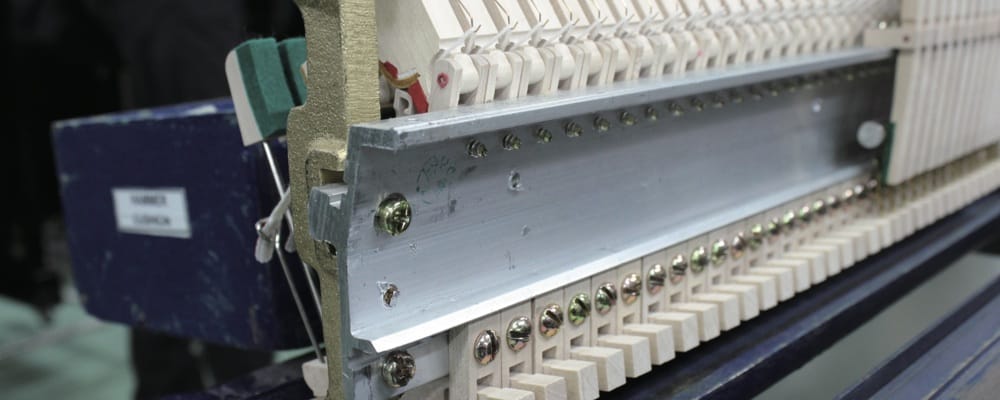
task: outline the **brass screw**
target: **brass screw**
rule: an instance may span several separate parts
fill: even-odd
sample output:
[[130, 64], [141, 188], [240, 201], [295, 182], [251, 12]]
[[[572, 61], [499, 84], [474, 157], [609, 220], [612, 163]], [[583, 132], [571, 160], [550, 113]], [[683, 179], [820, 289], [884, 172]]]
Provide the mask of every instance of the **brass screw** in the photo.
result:
[[854, 199], [854, 191], [851, 189], [846, 189], [841, 195], [841, 202], [847, 204], [853, 203]]
[[493, 330], [485, 330], [478, 335], [473, 344], [473, 354], [476, 361], [481, 365], [486, 365], [494, 360], [499, 350], [499, 341], [496, 334]]
[[677, 284], [683, 281], [683, 279], [687, 272], [689, 265], [683, 254], [678, 254], [671, 260], [670, 277], [672, 284]]
[[611, 126], [611, 122], [601, 116], [595, 117], [594, 124], [595, 128], [600, 132], [605, 132], [609, 130]]
[[864, 186], [863, 186], [859, 184], [853, 187], [853, 191], [856, 199], [860, 199], [862, 200], [866, 198], [868, 194], [867, 191]]
[[833, 210], [837, 210], [840, 206], [840, 202], [838, 201], [837, 197], [833, 195], [830, 195], [826, 197], [825, 202], [828, 208]]
[[618, 295], [614, 285], [610, 283], [604, 283], [596, 290], [595, 297], [595, 307], [598, 312], [603, 315], [608, 313], [615, 304], [616, 304]]
[[708, 266], [710, 261], [709, 259], [708, 252], [704, 246], [700, 246], [691, 253], [690, 259], [690, 266], [691, 270], [695, 273], [700, 273]]
[[642, 282], [638, 274], [632, 274], [628, 275], [622, 282], [621, 287], [621, 293], [623, 302], [627, 305], [633, 304], [641, 294]]
[[773, 218], [766, 224], [766, 229], [769, 238], [769, 242], [775, 242], [780, 235], [782, 231], [781, 224], [778, 218]]
[[711, 252], [710, 259], [713, 265], [717, 266], [721, 264], [726, 261], [728, 254], [729, 248], [727, 243], [725, 239], [719, 239], [713, 243], [711, 247]]
[[712, 106], [715, 108], [722, 108], [724, 107], [726, 103], [725, 99], [722, 95], [718, 94], [714, 94], [712, 98]]
[[504, 149], [509, 151], [514, 150], [520, 149], [521, 145], [521, 139], [515, 135], [511, 134], [508, 134], [503, 137], [502, 141], [502, 145]]
[[538, 141], [540, 143], [550, 143], [552, 140], [552, 134], [548, 129], [544, 128], [538, 128], [535, 132], [534, 136]]
[[799, 220], [805, 225], [809, 224], [812, 220], [813, 215], [812, 214], [812, 209], [810, 205], [803, 205], [799, 210], [797, 215]]
[[743, 102], [744, 100], [743, 96], [735, 89], [734, 89], [729, 92], [730, 101], [731, 101], [735, 104], [739, 104]]
[[509, 323], [506, 334], [506, 341], [509, 348], [514, 351], [517, 352], [525, 348], [530, 340], [532, 329], [531, 320], [527, 316], [522, 316], [514, 319]]
[[812, 203], [812, 210], [814, 214], [821, 216], [825, 215], [827, 212], [826, 202], [823, 200], [817, 200]]
[[539, 322], [539, 333], [546, 337], [551, 337], [557, 334], [563, 322], [563, 312], [560, 306], [556, 304], [549, 304], [541, 313]]
[[629, 112], [625, 111], [620, 114], [620, 121], [623, 125], [627, 126], [631, 126], [635, 125], [637, 121], [634, 115], [633, 115]]
[[674, 117], [678, 117], [683, 115], [685, 111], [683, 107], [679, 103], [673, 102], [669, 102], [667, 107]]
[[411, 222], [412, 210], [410, 205], [403, 195], [396, 193], [388, 196], [380, 203], [376, 212], [374, 222], [376, 227], [393, 236], [399, 235], [407, 229]]
[[752, 251], [756, 251], [762, 246], [765, 233], [764, 228], [761, 224], [756, 224], [751, 228], [750, 233], [749, 247]]
[[667, 270], [660, 264], [656, 264], [649, 268], [647, 275], [647, 289], [650, 294], [656, 294], [660, 292], [665, 285], [668, 274]]
[[415, 360], [410, 354], [404, 351], [393, 351], [386, 356], [381, 365], [381, 375], [387, 386], [394, 388], [399, 388], [407, 385], [415, 374]]
[[567, 122], [564, 127], [565, 132], [567, 136], [572, 137], [578, 137], [582, 135], [584, 129], [574, 122]]
[[730, 248], [730, 252], [734, 260], [738, 260], [742, 257], [747, 246], [747, 241], [743, 232], [738, 232], [731, 241]]
[[486, 146], [482, 143], [476, 140], [471, 140], [467, 146], [468, 155], [473, 158], [483, 158], [487, 156], [488, 150]]
[[695, 97], [690, 100], [690, 105], [692, 109], [698, 112], [705, 110], [704, 109], [704, 104], [699, 98]]
[[578, 326], [585, 322], [586, 318], [591, 314], [591, 302], [588, 294], [584, 293], [579, 293], [570, 300], [568, 310], [569, 320], [574, 326]]

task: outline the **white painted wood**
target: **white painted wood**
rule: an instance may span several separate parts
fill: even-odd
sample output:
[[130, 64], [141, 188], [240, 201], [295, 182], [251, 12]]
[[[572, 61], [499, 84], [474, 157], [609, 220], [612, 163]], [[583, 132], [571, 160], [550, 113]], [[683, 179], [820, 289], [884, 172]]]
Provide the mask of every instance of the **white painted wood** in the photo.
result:
[[827, 255], [823, 252], [814, 252], [803, 249], [804, 246], [800, 246], [798, 250], [784, 254], [782, 258], [789, 259], [806, 261], [809, 266], [811, 284], [815, 285], [821, 283], [827, 279]]
[[595, 347], [587, 346], [575, 347], [569, 350], [572, 359], [591, 362], [596, 365], [598, 386], [601, 391], [607, 392], [612, 390], [625, 384], [626, 378], [626, 366], [625, 354], [623, 350], [601, 345], [604, 347]]
[[692, 313], [678, 312], [659, 312], [650, 314], [647, 319], [651, 323], [670, 326], [673, 333], [673, 340], [676, 352], [687, 352], [697, 347], [700, 343], [699, 334], [699, 325], [696, 314]]
[[515, 374], [510, 377], [510, 387], [528, 391], [533, 393], [536, 400], [563, 400], [567, 399], [567, 393], [566, 380], [560, 376], [537, 374]]
[[625, 377], [633, 378], [639, 377], [651, 370], [650, 343], [648, 339], [642, 336], [620, 335], [603, 335], [598, 338], [598, 345], [618, 349], [624, 352]]
[[479, 390], [477, 394], [477, 400], [535, 400], [535, 396], [532, 392], [528, 391], [510, 388], [486, 387]]
[[796, 288], [793, 270], [787, 268], [755, 267], [749, 269], [749, 275], [767, 276], [774, 279], [778, 301], [785, 301], [791, 299], [796, 294]]
[[718, 306], [706, 303], [673, 303], [671, 306], [671, 311], [683, 312], [693, 314], [697, 317], [699, 331], [698, 332], [699, 339], [704, 342], [711, 340], [719, 336], [720, 332]]
[[590, 400], [597, 399], [599, 395], [597, 372], [597, 367], [595, 363], [586, 361], [572, 360], [551, 359], [542, 363], [542, 373], [548, 375], [559, 376], [565, 380], [567, 390], [566, 393], [568, 400]]
[[811, 272], [810, 263], [805, 260], [780, 258], [768, 261], [766, 265], [769, 268], [784, 268], [789, 270], [792, 272], [795, 285], [795, 290], [797, 294], [803, 292], [811, 287]]
[[716, 292], [730, 294], [737, 297], [739, 306], [739, 313], [741, 321], [747, 321], [754, 318], [759, 315], [760, 309], [758, 289], [755, 285], [751, 285], [735, 283], [740, 276], [735, 276], [731, 278], [731, 283], [721, 285], [717, 285], [712, 289]]
[[778, 297], [777, 278], [770, 275], [761, 275], [748, 273], [748, 274], [732, 278], [733, 284], [750, 285], [755, 287], [758, 298], [758, 306], [761, 311], [769, 310], [776, 306], [778, 301]]
[[700, 303], [707, 303], [715, 305], [718, 312], [719, 327], [723, 331], [728, 331], [738, 326], [741, 320], [740, 315], [740, 307], [738, 297], [732, 294], [716, 292], [696, 294], [692, 296], [692, 301]]
[[625, 326], [624, 331], [628, 335], [644, 337], [649, 341], [649, 359], [652, 365], [661, 365], [675, 358], [675, 349], [673, 328], [669, 325], [663, 325], [647, 323], [645, 324], [631, 324]]

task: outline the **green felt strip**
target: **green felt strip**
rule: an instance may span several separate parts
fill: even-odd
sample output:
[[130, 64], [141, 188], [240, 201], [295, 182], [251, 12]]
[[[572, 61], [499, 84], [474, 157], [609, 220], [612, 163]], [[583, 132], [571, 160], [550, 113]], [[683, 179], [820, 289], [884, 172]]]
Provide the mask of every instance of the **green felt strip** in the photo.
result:
[[265, 139], [276, 134], [283, 134], [286, 128], [288, 112], [295, 105], [286, 79], [277, 44], [273, 38], [250, 40], [239, 45], [234, 50], [236, 55], [250, 107], [260, 129], [261, 136]]
[[284, 69], [284, 73], [288, 86], [291, 90], [292, 97], [296, 105], [304, 105], [306, 98], [306, 86], [301, 67], [306, 61], [306, 44], [304, 38], [299, 37], [284, 40], [278, 44], [278, 48]]

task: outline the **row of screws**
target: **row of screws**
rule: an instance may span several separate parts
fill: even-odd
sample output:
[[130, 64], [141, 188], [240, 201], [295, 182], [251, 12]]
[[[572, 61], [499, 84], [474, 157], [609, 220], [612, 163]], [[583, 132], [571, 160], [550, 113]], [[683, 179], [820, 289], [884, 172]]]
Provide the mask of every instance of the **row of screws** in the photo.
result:
[[[730, 258], [737, 260], [743, 257], [746, 251], [758, 251], [766, 239], [775, 239], [783, 233], [788, 234], [797, 226], [804, 226], [844, 204], [850, 204], [867, 197], [878, 188], [877, 180], [870, 180], [864, 185], [860, 184], [844, 191], [839, 197], [832, 195], [814, 201], [796, 210], [790, 209], [779, 218], [774, 218], [765, 224], [755, 224], [749, 230], [749, 235], [739, 231], [730, 241], [719, 239], [710, 244], [710, 248], [700, 246], [692, 250], [688, 260], [683, 254], [678, 254], [671, 260], [669, 269], [660, 264], [651, 266], [646, 275], [646, 289], [652, 295], [658, 294], [669, 280], [673, 285], [682, 282], [689, 270], [695, 274], [702, 273], [709, 265], [718, 266]], [[643, 280], [639, 274], [630, 274], [621, 281], [619, 293], [614, 283], [607, 282], [598, 286], [593, 295], [593, 301], [588, 293], [578, 293], [569, 300], [566, 314], [560, 304], [549, 304], [538, 315], [538, 332], [545, 337], [553, 337], [560, 331], [567, 315], [570, 324], [578, 326], [584, 323], [594, 310], [601, 315], [609, 313], [619, 300], [628, 305], [634, 304], [642, 294]], [[383, 360], [381, 374], [386, 384], [395, 388], [405, 386], [415, 373], [414, 358], [404, 351], [394, 351]], [[509, 349], [516, 352], [524, 350], [531, 340], [533, 327], [531, 319], [525, 315], [512, 319], [506, 329], [505, 342]], [[499, 335], [490, 328], [479, 333], [473, 343], [473, 357], [480, 365], [487, 365], [495, 360], [501, 345]]]
[[[824, 85], [828, 82], [853, 81], [858, 78], [865, 78], [892, 72], [892, 67], [881, 65], [875, 65], [864, 67], [854, 67], [754, 85], [742, 89], [730, 89], [710, 94], [704, 95], [712, 108], [720, 109], [729, 104], [742, 104], [747, 94], [753, 101], [761, 101], [765, 96], [775, 97], [784, 92], [791, 93]], [[708, 107], [702, 97], [697, 96], [686, 100], [678, 99], [667, 101], [665, 105], [666, 110], [674, 117], [680, 117], [689, 112], [702, 112]], [[488, 156], [488, 148], [483, 142], [474, 139], [469, 142], [466, 148], [469, 157], [478, 159]], [[500, 140], [502, 149], [510, 151], [521, 149], [521, 139], [513, 133], [505, 133]], [[562, 129], [567, 137], [574, 138], [582, 136], [586, 131], [583, 125], [574, 121], [564, 123]], [[593, 118], [593, 129], [599, 133], [608, 132], [612, 127], [612, 121], [602, 115]], [[630, 127], [638, 124], [639, 118], [630, 111], [623, 111], [618, 114], [618, 120], [623, 127]], [[533, 136], [540, 144], [550, 143], [553, 139], [553, 133], [546, 128], [540, 127], [534, 131]], [[656, 106], [650, 105], [644, 108], [643, 114], [648, 121], [657, 121], [660, 117], [660, 113]]]

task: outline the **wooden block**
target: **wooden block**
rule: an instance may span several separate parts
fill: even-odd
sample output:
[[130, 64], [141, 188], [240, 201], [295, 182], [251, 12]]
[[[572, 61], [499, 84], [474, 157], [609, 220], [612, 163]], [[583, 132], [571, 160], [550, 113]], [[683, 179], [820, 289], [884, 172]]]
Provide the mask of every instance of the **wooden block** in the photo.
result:
[[827, 276], [826, 255], [824, 252], [813, 252], [800, 249], [799, 250], [787, 253], [782, 258], [804, 260], [809, 263], [811, 284], [818, 284], [826, 280]]
[[785, 301], [792, 298], [796, 294], [794, 275], [790, 269], [786, 268], [754, 267], [749, 269], [749, 275], [759, 275], [768, 276], [774, 278], [778, 301]]
[[650, 343], [646, 338], [641, 336], [621, 335], [605, 335], [598, 338], [598, 345], [621, 349], [625, 356], [625, 375], [630, 378], [636, 378], [650, 371], [651, 370], [650, 347]]
[[734, 284], [749, 285], [755, 286], [758, 297], [758, 303], [759, 309], [763, 311], [768, 310], [776, 306], [778, 301], [777, 292], [777, 280], [774, 276], [764, 275], [752, 275], [748, 274], [734, 277], [731, 280]]
[[477, 394], [477, 400], [534, 400], [535, 396], [532, 392], [528, 391], [510, 388], [484, 387], [479, 390]]
[[650, 323], [670, 326], [674, 336], [673, 337], [674, 348], [676, 352], [686, 352], [696, 347], [700, 344], [698, 323], [696, 315], [691, 313], [673, 312], [659, 312], [649, 314], [647, 319]]
[[542, 365], [543, 374], [558, 376], [565, 380], [567, 390], [566, 393], [568, 400], [592, 400], [599, 398], [599, 392], [597, 370], [596, 363], [576, 360], [547, 360]]
[[510, 377], [511, 387], [532, 392], [536, 400], [565, 400], [567, 396], [566, 382], [564, 378], [552, 375], [536, 374], [525, 374], [515, 374]]
[[803, 251], [821, 253], [824, 255], [825, 259], [826, 272], [827, 276], [833, 276], [840, 273], [843, 267], [841, 263], [841, 251], [837, 246], [826, 244], [819, 244], [811, 243], [799, 249]]
[[654, 365], [661, 365], [671, 360], [675, 357], [675, 350], [673, 328], [669, 325], [647, 324], [632, 324], [624, 326], [624, 334], [644, 337], [649, 341], [650, 355], [650, 362]]
[[[712, 288], [716, 292], [731, 294], [737, 297], [740, 313], [740, 319], [746, 321], [754, 318], [758, 315], [760, 311], [758, 290], [756, 286], [743, 284], [731, 283], [729, 284], [717, 285]], [[731, 280], [737, 276], [734, 276]]]
[[708, 341], [718, 337], [720, 333], [718, 308], [715, 304], [699, 303], [673, 303], [670, 310], [674, 311], [685, 312], [695, 314], [697, 318], [699, 330], [698, 334], [701, 341]]
[[625, 384], [626, 371], [624, 351], [609, 346], [605, 347], [598, 347], [583, 346], [579, 347], [575, 347], [569, 350], [571, 358], [575, 360], [588, 361], [594, 363], [597, 368], [597, 372], [598, 386], [601, 391], [610, 391]]
[[692, 296], [692, 302], [708, 303], [716, 305], [719, 313], [719, 326], [722, 331], [727, 331], [736, 327], [741, 323], [738, 297], [733, 294], [713, 292], [711, 293], [705, 293], [697, 294]]
[[840, 262], [841, 270], [849, 268], [855, 264], [857, 260], [854, 254], [853, 243], [851, 240], [842, 238], [826, 237], [822, 237], [815, 240], [811, 244], [835, 246], [837, 247], [840, 253]]
[[809, 289], [811, 285], [811, 270], [809, 261], [797, 259], [783, 259], [770, 260], [766, 263], [766, 267], [773, 268], [784, 268], [792, 270], [796, 293], [799, 293]]

